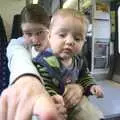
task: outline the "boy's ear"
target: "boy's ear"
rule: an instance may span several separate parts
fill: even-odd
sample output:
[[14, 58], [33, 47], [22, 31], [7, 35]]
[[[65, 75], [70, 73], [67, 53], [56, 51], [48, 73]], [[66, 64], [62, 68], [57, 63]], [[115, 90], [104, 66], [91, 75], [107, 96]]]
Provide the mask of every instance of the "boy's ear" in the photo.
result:
[[50, 32], [49, 30], [48, 36], [48, 40], [49, 40], [51, 36]]
[[51, 36], [50, 34], [50, 30], [48, 33], [48, 47], [50, 48], [49, 40]]

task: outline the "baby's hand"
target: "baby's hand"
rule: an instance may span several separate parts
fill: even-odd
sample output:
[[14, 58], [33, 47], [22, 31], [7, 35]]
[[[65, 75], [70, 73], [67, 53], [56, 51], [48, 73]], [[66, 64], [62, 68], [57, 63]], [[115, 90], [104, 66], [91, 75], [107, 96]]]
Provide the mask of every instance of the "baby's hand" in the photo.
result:
[[90, 92], [94, 95], [95, 95], [99, 98], [103, 98], [104, 97], [103, 90], [100, 85], [93, 85], [92, 87], [91, 85]]
[[70, 84], [66, 85], [64, 94], [63, 95], [65, 103], [66, 108], [68, 109], [72, 107], [80, 102], [83, 95], [83, 87], [77, 84]]

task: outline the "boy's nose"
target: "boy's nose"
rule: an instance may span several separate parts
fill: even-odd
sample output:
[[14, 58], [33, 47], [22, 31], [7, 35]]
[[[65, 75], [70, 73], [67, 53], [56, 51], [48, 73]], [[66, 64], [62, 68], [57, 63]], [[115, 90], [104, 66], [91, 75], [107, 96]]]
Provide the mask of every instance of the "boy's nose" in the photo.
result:
[[32, 42], [35, 43], [39, 43], [40, 41], [38, 36], [37, 35], [33, 35], [32, 38]]

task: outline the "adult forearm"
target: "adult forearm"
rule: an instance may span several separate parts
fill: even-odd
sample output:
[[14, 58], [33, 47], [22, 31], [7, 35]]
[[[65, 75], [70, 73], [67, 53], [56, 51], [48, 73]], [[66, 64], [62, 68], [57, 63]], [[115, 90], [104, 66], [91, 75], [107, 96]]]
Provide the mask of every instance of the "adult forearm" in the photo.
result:
[[18, 41], [23, 39], [15, 39], [11, 40], [11, 41], [7, 48], [7, 52], [8, 64], [10, 71], [11, 75], [10, 73], [10, 84], [12, 83], [21, 76], [28, 74], [29, 74], [39, 77], [39, 74], [33, 64], [31, 59], [32, 59], [30, 51], [28, 50], [24, 44], [20, 41]]

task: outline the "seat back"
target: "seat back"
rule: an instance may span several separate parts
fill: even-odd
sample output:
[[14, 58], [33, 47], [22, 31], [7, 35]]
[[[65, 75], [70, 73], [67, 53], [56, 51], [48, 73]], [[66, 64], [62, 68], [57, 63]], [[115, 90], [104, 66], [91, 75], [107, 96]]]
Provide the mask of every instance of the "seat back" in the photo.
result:
[[9, 71], [7, 63], [6, 50], [7, 44], [8, 44], [5, 30], [2, 18], [0, 16], [0, 93], [1, 93], [3, 89], [7, 87], [9, 82]]
[[17, 14], [14, 16], [12, 28], [11, 39], [13, 38], [17, 38], [21, 36], [22, 36], [21, 23], [21, 15], [19, 14]]

